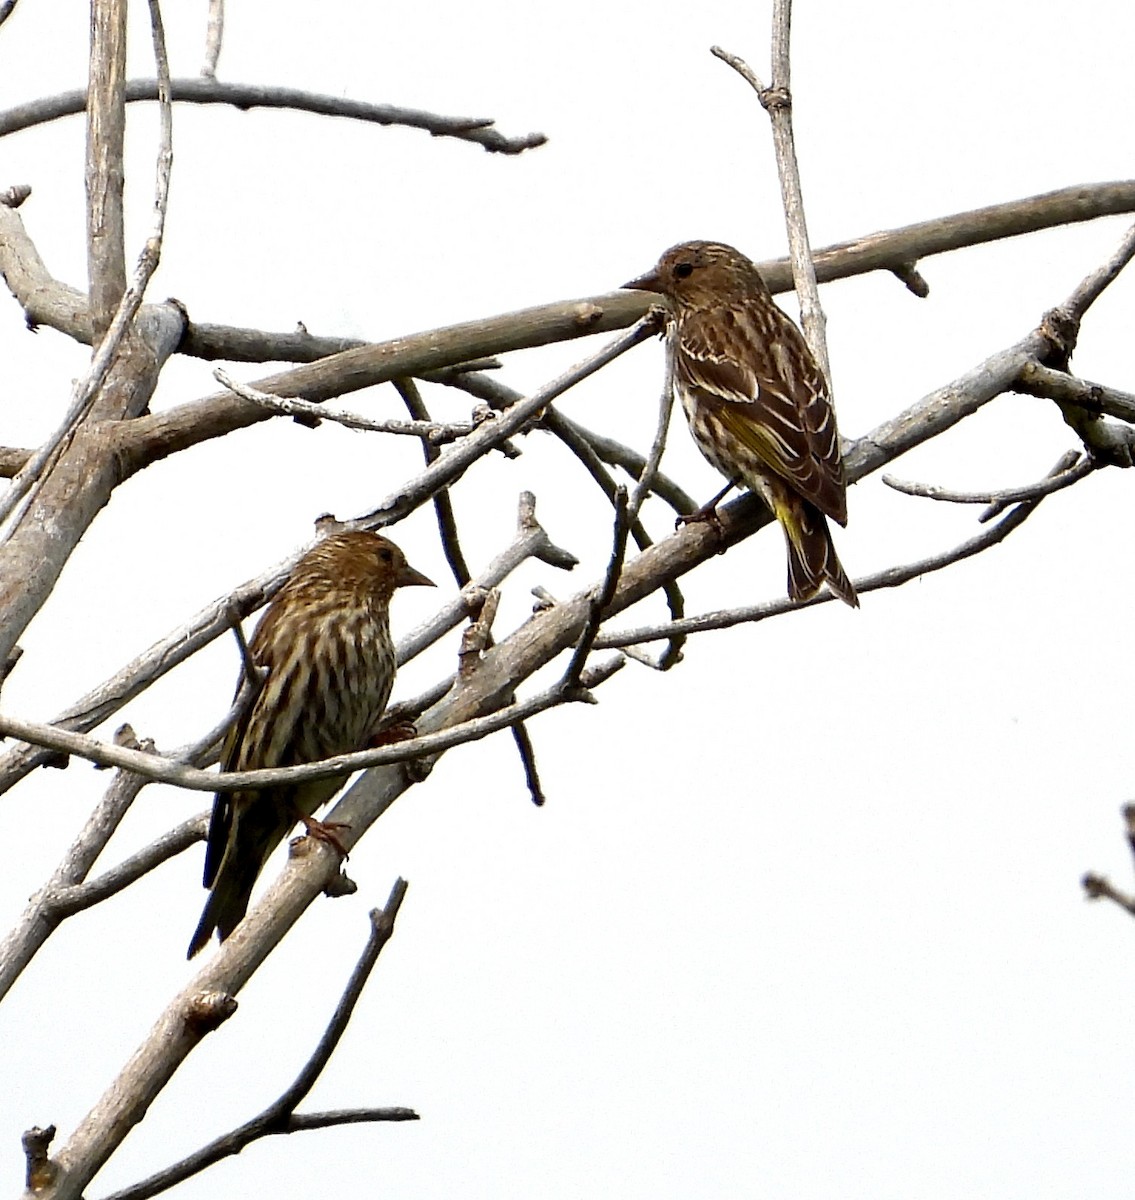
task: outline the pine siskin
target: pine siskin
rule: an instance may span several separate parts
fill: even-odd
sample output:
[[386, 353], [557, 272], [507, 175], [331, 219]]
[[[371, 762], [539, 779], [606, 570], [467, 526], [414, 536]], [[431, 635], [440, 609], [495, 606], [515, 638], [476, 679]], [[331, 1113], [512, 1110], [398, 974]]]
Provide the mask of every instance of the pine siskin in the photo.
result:
[[[433, 584], [408, 564], [401, 550], [386, 538], [368, 531], [352, 530], [328, 535], [298, 562], [286, 583], [267, 608], [249, 644], [252, 659], [268, 673], [247, 717], [231, 729], [222, 752], [223, 770], [232, 771], [296, 765], [366, 748], [373, 738], [391, 691], [395, 673], [395, 655], [389, 627], [389, 604], [397, 587]], [[312, 814], [343, 785], [344, 776], [286, 786], [216, 794], [208, 837], [203, 884], [212, 889], [188, 951], [190, 959], [203, 948], [215, 928], [223, 942], [245, 915], [255, 881], [269, 855], [298, 820], [313, 829]]]
[[[693, 438], [704, 457], [734, 485], [744, 485], [759, 494], [782, 526], [787, 546], [789, 595], [797, 601], [815, 596], [825, 582], [844, 603], [858, 607], [856, 592], [837, 557], [825, 515], [846, 526], [846, 487], [835, 415], [823, 375], [798, 328], [778, 307], [755, 265], [744, 255], [727, 245], [695, 240], [666, 250], [653, 271], [622, 286], [660, 293], [668, 300], [677, 322], [676, 385]], [[713, 513], [712, 504], [699, 515]]]

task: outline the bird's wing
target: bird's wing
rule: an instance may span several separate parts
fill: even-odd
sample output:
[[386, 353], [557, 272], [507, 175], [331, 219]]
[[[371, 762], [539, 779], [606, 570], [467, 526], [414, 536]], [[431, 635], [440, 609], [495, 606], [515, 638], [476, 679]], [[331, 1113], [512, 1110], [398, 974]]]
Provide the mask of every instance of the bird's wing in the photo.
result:
[[[234, 822], [234, 793], [219, 792], [214, 794], [214, 803], [208, 831], [203, 881], [205, 887], [212, 887], [221, 865]], [[220, 756], [221, 771], [240, 769], [236, 765], [253, 710], [257, 701], [245, 705], [244, 710], [228, 729]], [[243, 678], [234, 695], [234, 701], [239, 694], [244, 682]]]
[[846, 524], [846, 494], [838, 430], [824, 379], [799, 330], [774, 304], [757, 310], [728, 308], [690, 314], [682, 321], [677, 367], [679, 381], [694, 392], [700, 402], [710, 404], [724, 427], [793, 489], [839, 523]]
[[[279, 712], [273, 712], [278, 700], [279, 677], [286, 664], [276, 662], [276, 644], [271, 635], [275, 610], [269, 610], [258, 626], [249, 645], [249, 652], [254, 664], [267, 671], [257, 695], [228, 730], [219, 762], [223, 771], [234, 771], [289, 764], [283, 763], [275, 744], [282, 740], [286, 743], [291, 729], [281, 729], [283, 721]], [[219, 871], [238, 816], [238, 808], [254, 800], [258, 792], [217, 792], [215, 796], [207, 840], [203, 885], [212, 887]], [[233, 695], [236, 699], [244, 683], [243, 678]]]

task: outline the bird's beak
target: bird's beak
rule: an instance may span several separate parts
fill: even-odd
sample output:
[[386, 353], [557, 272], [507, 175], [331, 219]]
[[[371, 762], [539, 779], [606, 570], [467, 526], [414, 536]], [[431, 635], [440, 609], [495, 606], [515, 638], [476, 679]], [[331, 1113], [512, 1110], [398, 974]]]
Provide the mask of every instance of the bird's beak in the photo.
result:
[[656, 292], [660, 293], [663, 289], [656, 268], [639, 277], [621, 285], [622, 289]]
[[429, 578], [406, 563], [396, 577], [395, 583], [396, 587], [409, 586], [437, 586]]

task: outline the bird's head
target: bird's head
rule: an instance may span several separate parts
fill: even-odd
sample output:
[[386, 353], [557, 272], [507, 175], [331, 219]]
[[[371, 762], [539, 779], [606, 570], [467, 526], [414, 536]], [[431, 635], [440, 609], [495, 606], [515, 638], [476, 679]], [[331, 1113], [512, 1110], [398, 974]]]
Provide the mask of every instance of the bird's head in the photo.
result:
[[401, 549], [383, 535], [363, 530], [342, 530], [324, 537], [297, 565], [293, 578], [302, 575], [319, 576], [341, 586], [359, 586], [373, 593], [389, 597], [398, 588], [406, 586], [435, 586], [431, 580], [408, 563]]
[[622, 285], [624, 288], [655, 292], [668, 297], [679, 309], [702, 307], [751, 297], [754, 291], [766, 295], [767, 289], [756, 267], [743, 253], [728, 245], [704, 241], [693, 241], [674, 246], [666, 251], [652, 271]]

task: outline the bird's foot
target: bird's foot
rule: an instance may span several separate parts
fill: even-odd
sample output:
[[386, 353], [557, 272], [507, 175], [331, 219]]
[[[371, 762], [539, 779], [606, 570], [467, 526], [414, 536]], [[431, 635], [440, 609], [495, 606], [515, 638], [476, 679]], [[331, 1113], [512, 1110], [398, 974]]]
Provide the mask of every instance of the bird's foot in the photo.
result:
[[409, 720], [400, 720], [373, 735], [369, 744], [369, 748], [376, 748], [405, 741], [411, 740], [417, 736], [417, 731], [413, 722]]
[[718, 541], [722, 544], [718, 552], [724, 552], [724, 528], [715, 503], [711, 502], [689, 514], [679, 516], [675, 522], [675, 529], [697, 523], [702, 523], [708, 525], [714, 533]]
[[324, 822], [309, 816], [300, 815], [299, 819], [304, 826], [308, 836], [332, 846], [341, 856], [343, 860], [347, 860], [349, 856], [346, 848], [336, 831], [350, 829], [350, 824], [343, 822]]

